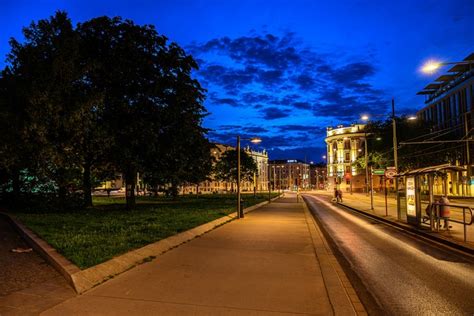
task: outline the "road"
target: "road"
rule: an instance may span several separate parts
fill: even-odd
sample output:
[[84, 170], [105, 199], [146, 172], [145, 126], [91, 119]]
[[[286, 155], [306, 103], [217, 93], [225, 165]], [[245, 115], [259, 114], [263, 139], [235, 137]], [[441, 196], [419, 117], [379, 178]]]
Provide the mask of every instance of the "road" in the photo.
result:
[[327, 197], [312, 195], [305, 195], [308, 206], [331, 238], [339, 254], [352, 274], [356, 275], [361, 285], [354, 287], [366, 289], [383, 314], [402, 315], [474, 315], [474, 258], [435, 244], [421, 240], [402, 231], [337, 206], [330, 202]]

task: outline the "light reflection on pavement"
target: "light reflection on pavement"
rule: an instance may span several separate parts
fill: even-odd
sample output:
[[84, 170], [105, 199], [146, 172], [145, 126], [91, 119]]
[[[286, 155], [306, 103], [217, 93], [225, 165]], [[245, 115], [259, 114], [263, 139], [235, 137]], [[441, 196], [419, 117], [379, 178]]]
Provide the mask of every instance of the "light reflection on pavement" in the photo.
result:
[[367, 289], [386, 313], [400, 315], [451, 315], [474, 314], [474, 259], [443, 247], [420, 240], [401, 231], [336, 206], [328, 201], [323, 197], [305, 195], [309, 208], [322, 224], [354, 271], [362, 281]]

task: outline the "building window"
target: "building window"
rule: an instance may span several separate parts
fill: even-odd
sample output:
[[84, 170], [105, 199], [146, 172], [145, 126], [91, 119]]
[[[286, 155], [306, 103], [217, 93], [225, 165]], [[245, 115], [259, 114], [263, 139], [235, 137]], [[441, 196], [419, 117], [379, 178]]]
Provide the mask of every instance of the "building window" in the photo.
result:
[[348, 139], [344, 140], [344, 149], [349, 150], [350, 150], [351, 146], [350, 141], [351, 140]]
[[345, 161], [348, 162], [350, 161], [350, 154], [351, 153], [347, 152], [345, 154]]

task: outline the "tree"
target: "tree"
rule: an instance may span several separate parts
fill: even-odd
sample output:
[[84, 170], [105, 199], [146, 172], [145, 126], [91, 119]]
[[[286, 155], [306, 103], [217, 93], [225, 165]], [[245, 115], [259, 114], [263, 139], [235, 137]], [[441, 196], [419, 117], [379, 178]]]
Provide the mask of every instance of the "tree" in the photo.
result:
[[[237, 150], [228, 150], [223, 154], [217, 162], [215, 166], [215, 175], [216, 179], [223, 181], [227, 181], [237, 183]], [[246, 153], [242, 148], [240, 155], [241, 167], [241, 181], [252, 181], [254, 173], [258, 171], [257, 165], [252, 157]]]
[[[116, 170], [122, 173], [126, 182], [127, 209], [134, 207], [137, 173], [149, 173], [161, 181], [169, 181], [174, 187], [185, 181], [196, 181], [209, 172], [210, 160], [209, 143], [205, 137], [207, 130], [201, 126], [206, 111], [203, 105], [205, 91], [190, 75], [197, 66], [196, 62], [175, 43], [168, 43], [167, 38], [157, 33], [153, 26], [141, 26], [120, 18], [99, 17], [73, 27], [65, 12], [57, 12], [54, 16], [37, 22], [24, 29], [24, 43], [12, 39], [8, 66], [2, 73], [0, 81], [0, 121], [4, 123], [15, 122], [12, 128], [1, 126], [6, 134], [0, 143], [0, 150], [5, 153], [12, 149], [11, 160], [2, 156], [0, 168], [13, 179], [13, 187], [17, 188], [20, 171], [24, 170], [52, 180], [61, 198], [78, 187], [82, 187], [85, 205], [92, 205], [91, 193], [93, 181]], [[15, 140], [20, 140], [20, 146], [15, 147]], [[20, 157], [36, 157], [28, 160]]]
[[77, 164], [77, 153], [75, 149], [74, 136], [78, 130], [77, 126], [82, 120], [82, 105], [86, 103], [79, 78], [81, 73], [76, 62], [78, 58], [78, 43], [71, 22], [63, 12], [58, 12], [48, 20], [41, 20], [23, 29], [25, 41], [21, 43], [14, 39], [10, 40], [11, 50], [8, 56], [9, 65], [3, 72], [6, 77], [16, 85], [7, 93], [13, 96], [15, 103], [7, 110], [15, 118], [20, 132], [19, 139], [22, 145], [16, 152], [27, 149], [29, 159], [36, 161], [36, 166], [21, 163], [13, 168], [16, 177], [19, 170], [26, 168], [29, 175], [38, 177], [43, 176], [53, 180], [59, 194], [60, 199], [64, 199], [67, 192], [67, 187], [73, 183], [79, 170]]
[[113, 138], [111, 145], [111, 163], [124, 174], [126, 185], [127, 208], [132, 209], [135, 203], [136, 173], [147, 174], [155, 181], [170, 181], [173, 186], [183, 179], [184, 170], [193, 166], [191, 149], [195, 146], [207, 146], [202, 139], [205, 133], [201, 125], [206, 110], [203, 106], [204, 92], [197, 81], [191, 78], [191, 71], [198, 68], [196, 62], [175, 43], [168, 44], [166, 37], [158, 34], [152, 25], [138, 26], [131, 21], [118, 18], [99, 17], [79, 25], [78, 30], [94, 66], [88, 77], [96, 93], [102, 95], [105, 110], [104, 117], [108, 127], [108, 132]]

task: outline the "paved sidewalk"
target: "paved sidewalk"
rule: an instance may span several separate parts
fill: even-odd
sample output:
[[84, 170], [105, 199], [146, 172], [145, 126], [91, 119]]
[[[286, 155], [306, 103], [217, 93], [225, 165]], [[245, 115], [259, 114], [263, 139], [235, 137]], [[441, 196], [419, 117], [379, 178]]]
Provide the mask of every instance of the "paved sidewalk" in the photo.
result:
[[364, 314], [364, 310], [349, 282], [335, 260], [328, 251], [320, 232], [302, 203], [297, 203], [294, 195], [289, 195], [248, 214], [244, 219], [233, 221], [162, 255], [151, 262], [139, 266], [75, 298], [69, 300], [43, 313], [42, 315], [106, 315], [157, 314], [164, 315], [189, 314], [208, 315], [213, 314], [264, 315], [288, 313], [293, 314], [339, 315]]

